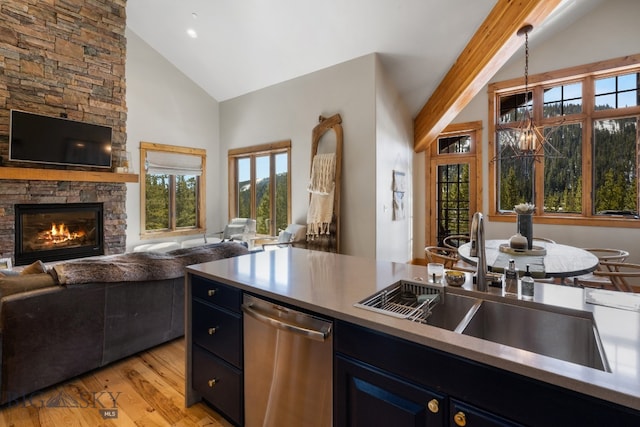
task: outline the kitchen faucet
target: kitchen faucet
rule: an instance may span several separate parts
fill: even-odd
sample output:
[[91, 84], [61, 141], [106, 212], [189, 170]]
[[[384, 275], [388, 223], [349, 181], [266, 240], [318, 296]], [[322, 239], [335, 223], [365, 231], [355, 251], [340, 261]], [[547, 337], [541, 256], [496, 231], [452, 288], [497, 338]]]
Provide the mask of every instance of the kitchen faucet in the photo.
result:
[[471, 227], [470, 242], [471, 246], [470, 251], [471, 256], [477, 257], [476, 285], [479, 291], [485, 292], [488, 290], [487, 283], [487, 270], [485, 246], [485, 238], [483, 214], [481, 212], [477, 212], [473, 215]]

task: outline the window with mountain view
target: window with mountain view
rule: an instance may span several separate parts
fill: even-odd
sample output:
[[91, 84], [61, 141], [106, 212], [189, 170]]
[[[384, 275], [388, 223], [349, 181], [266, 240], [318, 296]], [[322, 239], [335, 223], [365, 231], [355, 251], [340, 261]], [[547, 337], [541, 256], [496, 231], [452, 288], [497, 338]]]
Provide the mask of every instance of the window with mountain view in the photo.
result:
[[144, 169], [144, 175], [141, 181], [141, 196], [143, 209], [141, 233], [147, 237], [156, 237], [168, 234], [187, 234], [204, 233], [204, 191], [202, 191], [205, 173], [205, 164], [206, 154], [205, 150], [141, 142], [141, 163]]
[[[638, 155], [640, 111], [640, 64], [631, 64], [623, 69], [615, 69], [619, 62], [612, 60], [564, 71], [553, 72], [531, 77], [528, 97], [520, 87], [510, 88], [507, 82], [490, 85], [490, 109], [495, 120], [490, 126], [490, 185], [495, 189], [490, 192], [492, 211], [495, 218], [512, 213], [515, 205], [526, 202], [535, 204], [537, 217], [549, 223], [586, 219], [595, 224], [604, 219], [637, 219], [639, 208], [638, 185]], [[531, 158], [504, 155], [512, 141], [524, 109], [528, 109], [539, 131], [544, 135], [546, 148], [539, 157]]]
[[290, 222], [290, 151], [291, 145], [289, 140], [276, 143], [230, 150], [229, 155], [230, 188], [229, 195], [229, 209], [232, 217], [251, 218], [256, 219], [256, 233], [260, 235], [277, 235], [280, 230], [285, 229]]

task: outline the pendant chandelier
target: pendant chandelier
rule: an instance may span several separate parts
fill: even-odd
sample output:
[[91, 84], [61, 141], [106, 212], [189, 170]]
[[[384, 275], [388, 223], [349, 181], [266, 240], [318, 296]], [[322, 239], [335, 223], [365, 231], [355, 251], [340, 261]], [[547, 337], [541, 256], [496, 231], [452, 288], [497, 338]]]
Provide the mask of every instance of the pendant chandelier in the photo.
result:
[[523, 114], [516, 128], [511, 125], [497, 125], [498, 130], [503, 130], [502, 135], [505, 140], [499, 145], [500, 151], [491, 161], [510, 159], [521, 160], [528, 164], [532, 161], [541, 161], [542, 157], [553, 158], [563, 157], [561, 153], [553, 146], [549, 140], [553, 134], [560, 126], [548, 131], [544, 135], [544, 127], [535, 125], [529, 103], [530, 99], [529, 93], [528, 82], [529, 52], [528, 39], [529, 32], [533, 29], [533, 25], [526, 25], [518, 30], [517, 34], [520, 36], [525, 35], [525, 44], [524, 97]]

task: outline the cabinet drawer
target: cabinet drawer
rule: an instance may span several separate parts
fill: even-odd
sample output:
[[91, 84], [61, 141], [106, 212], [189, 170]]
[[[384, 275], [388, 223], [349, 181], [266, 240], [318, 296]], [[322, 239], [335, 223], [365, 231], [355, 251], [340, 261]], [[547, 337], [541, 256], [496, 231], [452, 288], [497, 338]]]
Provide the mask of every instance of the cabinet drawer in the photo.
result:
[[234, 312], [241, 313], [242, 293], [239, 289], [210, 280], [195, 275], [191, 275], [191, 284], [192, 296], [199, 298], [208, 302], [225, 308]]
[[476, 427], [518, 427], [522, 424], [518, 424], [505, 419], [497, 415], [480, 409], [476, 407], [451, 398], [449, 420], [451, 426], [459, 426], [466, 425]]
[[217, 356], [234, 365], [239, 368], [242, 366], [242, 335], [241, 316], [209, 305], [196, 300], [192, 300], [192, 332], [193, 342], [212, 352]]
[[193, 369], [192, 380], [193, 388], [201, 394], [204, 400], [208, 402], [238, 425], [243, 425], [243, 382], [242, 373], [238, 370], [225, 363], [198, 346], [194, 346], [192, 354], [193, 360]]

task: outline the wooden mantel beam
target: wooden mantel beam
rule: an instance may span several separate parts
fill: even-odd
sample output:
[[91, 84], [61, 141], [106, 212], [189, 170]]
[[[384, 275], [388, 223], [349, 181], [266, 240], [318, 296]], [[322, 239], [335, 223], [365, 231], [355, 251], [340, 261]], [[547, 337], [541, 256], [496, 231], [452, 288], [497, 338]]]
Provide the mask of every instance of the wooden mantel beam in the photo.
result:
[[524, 42], [524, 38], [517, 35], [517, 31], [524, 25], [529, 24], [535, 28], [542, 23], [562, 0], [499, 0], [434, 92], [418, 114], [414, 122], [414, 151], [419, 152], [428, 148], [441, 132], [465, 107]]

